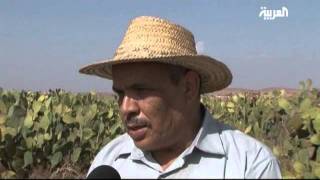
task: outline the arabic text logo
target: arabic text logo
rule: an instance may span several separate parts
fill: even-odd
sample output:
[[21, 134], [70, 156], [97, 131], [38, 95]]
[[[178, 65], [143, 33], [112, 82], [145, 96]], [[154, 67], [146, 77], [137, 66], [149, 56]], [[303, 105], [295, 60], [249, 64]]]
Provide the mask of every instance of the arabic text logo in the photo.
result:
[[265, 7], [263, 6], [262, 5], [261, 10], [259, 14], [259, 18], [260, 17], [264, 16], [263, 17], [264, 20], [273, 20], [278, 17], [288, 17], [288, 10], [287, 8], [283, 6], [282, 9], [276, 10], [269, 10]]

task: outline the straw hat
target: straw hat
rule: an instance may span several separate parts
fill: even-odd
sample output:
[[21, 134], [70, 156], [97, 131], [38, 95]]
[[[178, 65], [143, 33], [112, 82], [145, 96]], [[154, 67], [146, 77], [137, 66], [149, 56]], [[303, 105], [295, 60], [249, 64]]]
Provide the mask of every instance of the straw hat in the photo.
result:
[[183, 27], [160, 18], [147, 16], [141, 16], [132, 20], [128, 28], [123, 40], [115, 53], [113, 58], [88, 65], [80, 69], [80, 73], [94, 75], [112, 80], [112, 65], [118, 64], [129, 63], [147, 62], [156, 63], [163, 63], [182, 66], [186, 68], [191, 69], [199, 73], [201, 80], [201, 85], [200, 89], [201, 93], [206, 93], [220, 90], [228, 86], [232, 80], [232, 74], [225, 64], [211, 57], [203, 55], [198, 55], [196, 51], [194, 37], [192, 33]]

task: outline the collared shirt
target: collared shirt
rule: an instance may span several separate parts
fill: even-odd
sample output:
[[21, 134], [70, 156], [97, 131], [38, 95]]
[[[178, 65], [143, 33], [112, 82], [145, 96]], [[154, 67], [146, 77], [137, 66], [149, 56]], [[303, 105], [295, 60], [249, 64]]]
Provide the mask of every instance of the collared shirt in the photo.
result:
[[281, 175], [278, 161], [273, 155], [269, 148], [255, 139], [243, 133], [213, 119], [209, 112], [206, 110], [202, 125], [191, 145], [177, 158], [174, 161], [164, 172], [162, 168], [152, 156], [150, 152], [145, 152], [136, 147], [133, 141], [128, 134], [124, 134], [116, 138], [106, 145], [96, 156], [89, 170], [88, 174], [97, 167], [103, 165], [107, 165], [111, 166], [117, 170], [122, 178], [149, 178], [153, 179], [164, 178], [251, 178], [281, 178]]

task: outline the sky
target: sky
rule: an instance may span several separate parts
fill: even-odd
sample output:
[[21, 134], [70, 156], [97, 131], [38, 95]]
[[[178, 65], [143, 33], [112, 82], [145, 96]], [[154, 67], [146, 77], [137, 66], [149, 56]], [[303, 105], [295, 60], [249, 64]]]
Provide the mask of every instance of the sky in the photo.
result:
[[[99, 0], [71, 0], [65, 1], [43, 0], [30, 0], [26, 1], [12, 0], [0, 0], [0, 88], [9, 89], [43, 91], [59, 88], [76, 92], [96, 91], [103, 92], [111, 92], [112, 81], [97, 77], [81, 74], [77, 71], [85, 65], [107, 59], [111, 59], [116, 49], [120, 43], [131, 19], [144, 15], [162, 17], [187, 28], [194, 34], [197, 45], [198, 53], [208, 55], [226, 64], [230, 69], [234, 77], [230, 87], [239, 88], [258, 89], [272, 87], [298, 88], [300, 81], [312, 79], [314, 87], [320, 88], [320, 16], [319, 11], [320, 1], [316, 0], [303, 1], [299, 0], [199, 0], [163, 0], [159, 1], [143, 0], [119, 0], [115, 1]], [[261, 6], [269, 10], [281, 10], [284, 6], [288, 11], [288, 17], [277, 17], [273, 20], [266, 20], [258, 15], [262, 12]]]

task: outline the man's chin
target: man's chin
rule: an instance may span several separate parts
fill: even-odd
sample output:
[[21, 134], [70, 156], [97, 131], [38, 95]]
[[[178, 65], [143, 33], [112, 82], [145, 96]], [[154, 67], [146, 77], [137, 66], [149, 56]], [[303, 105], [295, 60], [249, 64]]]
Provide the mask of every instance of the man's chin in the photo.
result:
[[139, 141], [134, 141], [135, 146], [138, 148], [143, 151], [149, 151], [153, 150], [152, 145], [146, 141], [146, 139]]

